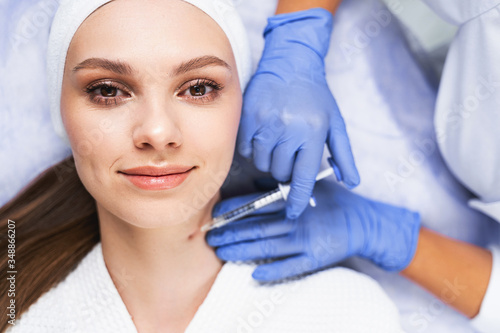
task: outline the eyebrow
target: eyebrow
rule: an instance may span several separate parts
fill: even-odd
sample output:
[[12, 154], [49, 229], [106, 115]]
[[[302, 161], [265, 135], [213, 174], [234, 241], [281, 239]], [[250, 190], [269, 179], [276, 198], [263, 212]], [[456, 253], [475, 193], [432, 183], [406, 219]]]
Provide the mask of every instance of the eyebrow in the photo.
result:
[[231, 70], [231, 67], [223, 60], [215, 56], [210, 56], [205, 56], [194, 58], [188, 61], [183, 63], [177, 67], [174, 71], [174, 75], [179, 75], [197, 69], [209, 66], [221, 66]]
[[[131, 75], [135, 73], [134, 69], [129, 64], [116, 60], [111, 60], [103, 58], [90, 58], [83, 61], [73, 68], [73, 73], [83, 69], [97, 69], [99, 68], [113, 72], [120, 75]], [[194, 70], [209, 66], [221, 66], [231, 70], [231, 67], [223, 60], [215, 56], [206, 55], [206, 56], [197, 57], [182, 63], [174, 69], [173, 74], [175, 76]]]
[[118, 60], [117, 61], [101, 58], [90, 58], [83, 61], [73, 68], [72, 72], [76, 72], [83, 69], [95, 69], [99, 68], [103, 69], [122, 75], [132, 75], [134, 72], [131, 66]]

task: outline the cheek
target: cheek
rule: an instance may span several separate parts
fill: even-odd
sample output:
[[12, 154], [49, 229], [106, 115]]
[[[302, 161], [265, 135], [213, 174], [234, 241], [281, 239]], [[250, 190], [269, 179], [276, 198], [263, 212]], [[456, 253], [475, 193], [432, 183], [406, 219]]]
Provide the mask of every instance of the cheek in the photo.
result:
[[99, 120], [98, 114], [90, 111], [72, 89], [65, 89], [63, 84], [61, 103], [61, 115], [65, 129], [69, 139], [71, 146], [74, 155], [79, 155], [83, 157], [86, 157], [95, 153], [94, 145], [91, 144], [91, 137], [95, 136], [98, 122]]
[[212, 119], [205, 121], [198, 122], [198, 134], [196, 137], [199, 146], [204, 148], [208, 154], [214, 154], [207, 157], [212, 158], [224, 156], [229, 156], [230, 160], [232, 157], [237, 135], [241, 112], [241, 103], [233, 103], [231, 107], [225, 108], [223, 112], [219, 112]]
[[107, 182], [109, 167], [113, 163], [114, 149], [119, 143], [117, 136], [110, 136], [109, 126], [107, 126], [108, 118], [105, 113], [95, 110], [89, 110], [89, 108], [82, 99], [72, 95], [71, 91], [65, 94], [63, 87], [61, 102], [61, 113], [65, 129], [68, 136], [80, 179], [90, 193], [94, 196], [95, 190]]
[[226, 177], [232, 162], [234, 153], [241, 112], [241, 98], [237, 98], [227, 106], [223, 110], [219, 109], [211, 115], [207, 113], [205, 117], [201, 118], [197, 121], [192, 123], [196, 124], [190, 127], [190, 134], [192, 145], [202, 157], [204, 162], [203, 166], [208, 173], [207, 178], [214, 179], [218, 179], [220, 186]]
[[116, 115], [108, 110], [92, 109], [87, 103], [85, 99], [80, 96], [72, 89], [65, 89], [63, 84], [61, 103], [61, 114], [64, 126], [70, 142], [73, 154], [88, 158], [95, 156], [100, 157], [100, 155], [106, 156], [105, 152], [113, 151], [113, 146], [119, 145], [119, 137], [113, 132], [119, 123]]

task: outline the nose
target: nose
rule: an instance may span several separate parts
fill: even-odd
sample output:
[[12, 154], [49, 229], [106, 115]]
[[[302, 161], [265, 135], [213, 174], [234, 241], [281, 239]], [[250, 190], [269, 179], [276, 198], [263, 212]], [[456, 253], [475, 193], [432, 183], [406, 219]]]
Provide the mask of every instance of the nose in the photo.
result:
[[135, 146], [141, 149], [151, 147], [156, 150], [160, 151], [169, 148], [177, 148], [181, 146], [183, 142], [182, 132], [180, 126], [180, 121], [175, 109], [174, 102], [168, 101], [164, 98], [150, 99], [149, 102], [143, 104], [143, 106], [139, 112], [137, 122], [133, 132], [133, 138]]

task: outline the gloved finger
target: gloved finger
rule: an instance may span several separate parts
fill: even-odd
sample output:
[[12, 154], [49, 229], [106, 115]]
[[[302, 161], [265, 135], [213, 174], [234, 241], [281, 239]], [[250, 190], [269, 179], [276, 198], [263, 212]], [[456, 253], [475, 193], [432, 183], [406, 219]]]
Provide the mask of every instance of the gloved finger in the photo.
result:
[[216, 255], [221, 259], [227, 261], [241, 261], [256, 260], [276, 258], [286, 256], [294, 255], [301, 252], [301, 244], [286, 236], [280, 236], [278, 237], [274, 237], [253, 241], [234, 244], [220, 247], [216, 249]]
[[296, 144], [290, 141], [287, 141], [276, 146], [272, 154], [272, 160], [270, 170], [273, 177], [277, 180], [284, 183], [290, 181], [298, 147]]
[[287, 217], [291, 219], [297, 218], [304, 210], [308, 204], [316, 181], [315, 180], [320, 168], [323, 153], [324, 143], [314, 145], [314, 141], [313, 143], [303, 148], [297, 153], [297, 157], [293, 168], [292, 179], [290, 186], [290, 191], [287, 198]]
[[[261, 193], [255, 193], [236, 197], [230, 198], [223, 200], [215, 205], [212, 211], [212, 216], [216, 217], [235, 209], [239, 208], [244, 205], [249, 203], [266, 193]], [[253, 212], [252, 215], [263, 214], [275, 213], [284, 209], [286, 204], [282, 199], [278, 201], [263, 207]]]
[[295, 276], [316, 270], [320, 268], [315, 260], [303, 254], [266, 264], [262, 264], [255, 269], [252, 275], [253, 279], [263, 282], [267, 282], [279, 280], [286, 278]]
[[207, 233], [206, 238], [208, 244], [213, 247], [217, 247], [245, 241], [257, 240], [259, 239], [284, 235], [290, 233], [296, 227], [296, 220], [287, 220], [284, 213], [278, 213], [262, 216], [252, 217], [239, 221], [241, 223], [231, 223], [225, 226], [211, 230]]
[[246, 158], [250, 158], [253, 153], [253, 149], [252, 140], [255, 133], [257, 129], [255, 126], [251, 126], [255, 123], [245, 115], [251, 114], [252, 110], [247, 110], [243, 106], [243, 110], [237, 137], [237, 147], [238, 151], [242, 156]]
[[273, 150], [277, 141], [276, 133], [273, 133], [269, 128], [265, 128], [260, 130], [254, 135], [252, 143], [253, 143], [253, 158], [254, 164], [259, 171], [265, 172], [270, 172], [271, 161]]
[[328, 136], [327, 142], [330, 152], [335, 163], [338, 167], [342, 176], [342, 180], [347, 187], [352, 188], [359, 185], [360, 179], [358, 171], [355, 164], [348, 136], [346, 131], [345, 124], [342, 117], [333, 117]]

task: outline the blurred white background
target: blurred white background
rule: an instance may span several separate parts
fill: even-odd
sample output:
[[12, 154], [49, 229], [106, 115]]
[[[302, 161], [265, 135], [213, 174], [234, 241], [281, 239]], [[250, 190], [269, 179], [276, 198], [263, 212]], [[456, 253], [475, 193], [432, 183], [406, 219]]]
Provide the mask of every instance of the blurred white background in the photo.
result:
[[398, 17], [415, 36], [424, 48], [428, 51], [433, 51], [449, 44], [455, 33], [457, 28], [443, 20], [431, 10], [420, 0], [383, 0], [391, 11]]

